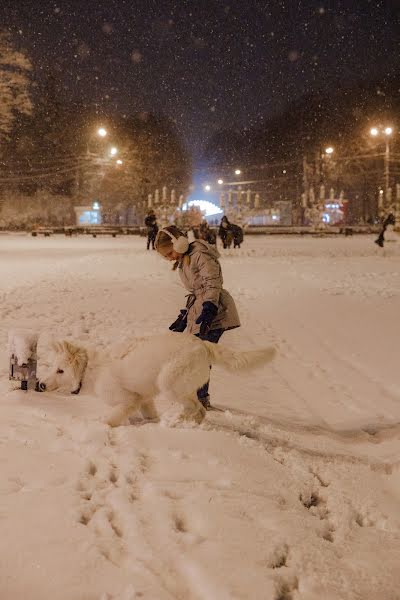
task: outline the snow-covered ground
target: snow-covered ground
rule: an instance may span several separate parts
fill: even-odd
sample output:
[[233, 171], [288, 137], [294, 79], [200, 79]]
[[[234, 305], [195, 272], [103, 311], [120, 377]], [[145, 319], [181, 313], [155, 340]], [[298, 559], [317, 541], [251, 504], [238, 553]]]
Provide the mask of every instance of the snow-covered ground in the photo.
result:
[[400, 599], [400, 317], [400, 242], [386, 247], [384, 257], [370, 236], [334, 239], [274, 237], [247, 237], [241, 251], [229, 251], [221, 258], [227, 288], [237, 300], [243, 327], [225, 334], [221, 342], [240, 350], [276, 343], [279, 353], [274, 363], [252, 375], [233, 376], [216, 368], [212, 371], [211, 400], [227, 412], [209, 412], [201, 427], [173, 427], [139, 422], [112, 430], [102, 422], [105, 407], [93, 396], [11, 391], [8, 379], [7, 331], [17, 328], [40, 332], [40, 361], [45, 362], [50, 340], [63, 338], [103, 347], [128, 337], [164, 331], [184, 304], [184, 292], [170, 266], [152, 252], [146, 252], [144, 238], [41, 238], [0, 234], [0, 392], [0, 523], [0, 598], [6, 600], [202, 600], [354, 600]]

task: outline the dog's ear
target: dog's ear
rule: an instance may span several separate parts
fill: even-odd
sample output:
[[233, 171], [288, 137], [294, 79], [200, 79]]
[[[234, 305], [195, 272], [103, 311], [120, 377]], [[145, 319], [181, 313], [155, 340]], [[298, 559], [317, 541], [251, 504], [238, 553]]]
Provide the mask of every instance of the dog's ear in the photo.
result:
[[72, 358], [73, 357], [80, 351], [80, 348], [72, 344], [66, 340], [65, 339], [62, 343], [62, 347], [64, 352]]

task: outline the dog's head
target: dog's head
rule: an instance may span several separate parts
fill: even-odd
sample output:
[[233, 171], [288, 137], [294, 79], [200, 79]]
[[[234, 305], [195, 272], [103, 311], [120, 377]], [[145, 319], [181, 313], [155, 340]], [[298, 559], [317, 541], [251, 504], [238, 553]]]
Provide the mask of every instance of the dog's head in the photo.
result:
[[52, 348], [54, 356], [52, 364], [43, 378], [39, 380], [38, 389], [41, 391], [51, 391], [55, 390], [68, 391], [73, 394], [78, 394], [80, 391], [88, 360], [88, 356], [85, 349], [74, 345], [67, 341], [53, 343]]

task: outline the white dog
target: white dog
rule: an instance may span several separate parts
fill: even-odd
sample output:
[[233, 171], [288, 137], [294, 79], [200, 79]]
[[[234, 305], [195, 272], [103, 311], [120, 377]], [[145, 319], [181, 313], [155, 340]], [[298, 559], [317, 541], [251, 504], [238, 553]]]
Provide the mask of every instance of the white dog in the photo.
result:
[[144, 418], [157, 419], [158, 415], [153, 399], [159, 395], [170, 402], [179, 401], [185, 406], [181, 418], [193, 420], [199, 423], [203, 420], [206, 411], [197, 398], [196, 392], [210, 377], [210, 365], [215, 364], [231, 371], [245, 371], [269, 362], [273, 359], [276, 350], [272, 347], [244, 352], [235, 352], [223, 346], [203, 341], [192, 335], [181, 333], [167, 333], [161, 335], [135, 339], [119, 356], [111, 358], [104, 353], [95, 352], [92, 357], [85, 348], [76, 346], [66, 341], [53, 344], [54, 361], [47, 375], [40, 380], [39, 387], [41, 391], [61, 390], [78, 394], [82, 386], [92, 379], [95, 386], [95, 392], [113, 406], [113, 410], [106, 422], [112, 426], [118, 426], [139, 409]]

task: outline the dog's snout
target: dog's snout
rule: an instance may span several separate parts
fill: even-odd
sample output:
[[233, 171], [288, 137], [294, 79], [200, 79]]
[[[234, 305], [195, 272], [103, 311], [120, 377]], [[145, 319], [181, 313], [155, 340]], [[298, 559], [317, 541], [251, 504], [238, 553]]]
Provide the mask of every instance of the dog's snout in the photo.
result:
[[36, 385], [36, 390], [40, 392], [44, 392], [46, 389], [46, 384], [43, 382], [38, 382]]

